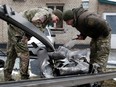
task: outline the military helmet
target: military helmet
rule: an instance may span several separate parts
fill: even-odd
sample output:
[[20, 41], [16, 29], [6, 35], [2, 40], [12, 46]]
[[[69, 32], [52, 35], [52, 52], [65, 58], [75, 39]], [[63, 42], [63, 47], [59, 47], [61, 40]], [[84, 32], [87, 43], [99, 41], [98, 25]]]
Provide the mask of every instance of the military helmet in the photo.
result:
[[70, 20], [74, 18], [74, 15], [72, 10], [66, 10], [68, 11], [64, 11], [63, 14], [63, 20], [66, 21]]
[[59, 19], [60, 20], [62, 20], [62, 11], [58, 9], [57, 9], [52, 12], [52, 13], [56, 15]]

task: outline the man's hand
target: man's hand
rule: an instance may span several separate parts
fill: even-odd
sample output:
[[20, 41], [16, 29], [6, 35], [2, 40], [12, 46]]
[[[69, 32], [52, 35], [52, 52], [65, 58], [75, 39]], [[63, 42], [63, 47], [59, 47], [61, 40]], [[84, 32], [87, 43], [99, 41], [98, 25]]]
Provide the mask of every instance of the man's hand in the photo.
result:
[[72, 39], [73, 40], [84, 40], [84, 37], [81, 35], [77, 35], [77, 37]]

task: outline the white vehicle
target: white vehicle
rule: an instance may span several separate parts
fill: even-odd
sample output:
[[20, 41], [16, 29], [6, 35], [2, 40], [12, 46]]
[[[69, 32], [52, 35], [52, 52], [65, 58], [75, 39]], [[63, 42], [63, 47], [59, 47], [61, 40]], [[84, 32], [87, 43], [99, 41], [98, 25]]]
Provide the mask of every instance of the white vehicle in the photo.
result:
[[[37, 50], [33, 47], [32, 43], [34, 43], [39, 47], [45, 47], [45, 45], [40, 41], [34, 37], [32, 36], [30, 40], [28, 42], [29, 51], [33, 53], [33, 54], [37, 54], [36, 53], [32, 52]], [[53, 45], [55, 44], [55, 34], [53, 34], [49, 28], [50, 27], [46, 27], [44, 33], [46, 37], [50, 40]]]

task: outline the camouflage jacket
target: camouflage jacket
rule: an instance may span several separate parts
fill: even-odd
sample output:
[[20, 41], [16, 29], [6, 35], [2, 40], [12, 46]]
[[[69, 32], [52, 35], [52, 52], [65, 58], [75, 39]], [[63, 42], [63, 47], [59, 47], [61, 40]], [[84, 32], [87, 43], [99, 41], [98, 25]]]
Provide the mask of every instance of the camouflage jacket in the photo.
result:
[[[23, 16], [27, 19], [29, 20], [27, 21], [33, 22], [31, 21], [35, 21], [39, 19], [41, 21], [39, 22], [35, 25], [35, 26], [41, 29], [45, 28], [45, 27], [49, 22], [50, 24], [51, 18], [52, 10], [46, 7], [41, 7], [43, 8], [35, 8], [28, 10], [27, 10], [23, 12], [22, 13]], [[42, 31], [43, 31], [43, 30], [42, 29]]]
[[81, 7], [79, 8], [77, 8], [73, 9], [74, 15], [74, 21], [73, 25], [74, 23], [73, 27], [76, 27], [77, 30], [80, 31], [81, 35], [85, 38], [88, 36], [92, 38], [97, 38], [101, 36], [105, 36], [104, 37], [109, 35], [110, 30], [111, 32], [111, 27], [110, 29], [107, 23], [104, 19], [101, 18], [96, 14], [91, 13], [86, 10], [85, 10]]
[[[20, 13], [23, 17], [25, 17], [28, 21], [32, 22], [32, 20], [36, 20], [39, 19], [40, 20], [40, 24], [38, 21], [37, 25], [34, 25], [39, 28], [37, 29], [41, 29], [39, 30], [44, 31], [45, 26], [48, 24], [51, 19], [52, 10], [45, 7], [43, 8], [35, 8], [24, 11]], [[11, 40], [16, 39], [13, 37], [19, 36], [23, 37], [21, 36], [26, 35], [27, 35], [24, 31], [10, 24], [9, 23], [8, 34], [9, 39], [13, 39]]]

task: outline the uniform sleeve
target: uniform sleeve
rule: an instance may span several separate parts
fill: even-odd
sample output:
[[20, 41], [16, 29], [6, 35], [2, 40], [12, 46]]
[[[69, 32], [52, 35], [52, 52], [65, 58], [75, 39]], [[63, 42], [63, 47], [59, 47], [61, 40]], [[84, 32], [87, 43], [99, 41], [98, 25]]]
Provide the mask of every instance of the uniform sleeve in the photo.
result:
[[40, 9], [34, 16], [31, 21], [33, 21], [34, 22], [36, 27], [37, 27], [42, 31], [44, 31], [45, 26], [43, 26], [45, 21], [49, 18], [49, 14], [50, 14], [48, 10], [44, 9]]
[[20, 13], [31, 22], [31, 21], [35, 21], [40, 20], [42, 22], [47, 18], [45, 17], [49, 15], [49, 10], [48, 10], [44, 8], [33, 8], [28, 10], [27, 10], [23, 12]]
[[31, 22], [32, 19], [37, 12], [39, 10], [36, 8], [31, 8], [33, 9], [26, 10], [20, 13], [20, 14], [24, 15], [22, 16], [24, 17], [29, 21]]
[[38, 30], [44, 31], [43, 26], [44, 21], [47, 19], [50, 12], [49, 11], [47, 8], [32, 8], [34, 9], [30, 9], [26, 11], [24, 11], [24, 15], [31, 23], [32, 21], [34, 25], [38, 28], [40, 29]]
[[38, 11], [37, 12], [32, 19], [32, 21], [34, 21], [38, 20], [42, 23], [46, 20], [49, 14], [49, 12], [48, 11], [44, 9], [41, 9]]
[[107, 36], [109, 34], [109, 30], [107, 26], [107, 24], [105, 20], [96, 16], [91, 16], [87, 18], [86, 17], [85, 24], [86, 28], [90, 29], [99, 33], [105, 36]]

